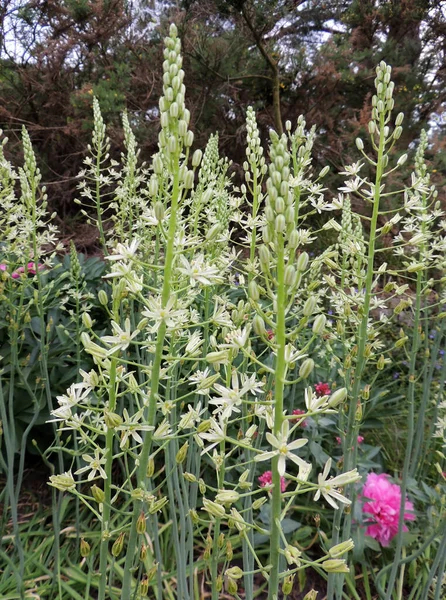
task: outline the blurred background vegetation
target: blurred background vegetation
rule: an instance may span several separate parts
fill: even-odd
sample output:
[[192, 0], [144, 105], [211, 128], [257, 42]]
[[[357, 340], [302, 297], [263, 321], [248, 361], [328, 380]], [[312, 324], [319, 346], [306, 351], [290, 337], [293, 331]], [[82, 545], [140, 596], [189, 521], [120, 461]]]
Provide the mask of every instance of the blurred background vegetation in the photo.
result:
[[79, 220], [76, 184], [92, 129], [92, 97], [97, 96], [110, 131], [112, 158], [123, 148], [120, 115], [126, 109], [145, 159], [155, 152], [159, 125], [158, 101], [162, 86], [162, 41], [171, 21], [178, 25], [184, 49], [188, 106], [197, 147], [204, 147], [211, 132], [219, 131], [221, 151], [234, 160], [235, 181], [241, 181], [245, 134], [245, 112], [248, 105], [254, 106], [265, 141], [270, 127], [280, 130], [287, 119], [294, 123], [302, 112], [310, 125], [315, 125], [318, 135], [315, 150], [316, 168], [331, 164], [334, 180], [326, 182], [333, 191], [337, 188], [336, 171], [358, 157], [350, 140], [365, 133], [370, 116], [375, 66], [381, 59], [394, 66], [396, 112], [402, 110], [406, 117], [400, 152], [414, 147], [422, 127], [430, 131], [430, 144], [427, 155], [440, 196], [446, 177], [446, 44], [446, 8], [442, 0], [177, 0], [2, 0], [0, 8], [0, 126], [9, 140], [7, 157], [16, 165], [20, 160], [20, 131], [23, 124], [29, 129], [52, 207], [58, 214], [58, 226], [67, 237], [77, 230], [77, 248], [88, 251], [96, 242], [96, 231], [87, 229]]

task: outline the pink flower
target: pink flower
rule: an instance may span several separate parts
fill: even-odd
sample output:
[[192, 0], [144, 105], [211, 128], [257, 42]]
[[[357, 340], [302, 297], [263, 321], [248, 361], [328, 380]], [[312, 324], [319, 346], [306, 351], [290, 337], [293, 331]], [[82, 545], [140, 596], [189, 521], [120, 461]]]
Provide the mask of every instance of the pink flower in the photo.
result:
[[[364, 498], [370, 500], [364, 503], [363, 512], [373, 516], [365, 521], [373, 523], [367, 527], [366, 534], [371, 537], [377, 539], [382, 546], [388, 546], [391, 540], [397, 535], [400, 511], [401, 495], [401, 490], [399, 485], [389, 482], [390, 476], [386, 474], [380, 474], [370, 473], [365, 483], [362, 494]], [[412, 503], [406, 499], [404, 507], [404, 518], [407, 522], [415, 520], [415, 516], [413, 513], [414, 508]], [[408, 531], [407, 525], [403, 525], [403, 531]]]
[[331, 389], [329, 384], [320, 382], [314, 386], [315, 391], [317, 395], [321, 397], [321, 396], [330, 395], [331, 393]]
[[[357, 443], [359, 444], [363, 443], [365, 438], [363, 436], [359, 435], [357, 438]], [[341, 437], [338, 436], [335, 438], [338, 445], [341, 445], [342, 442]]]
[[[293, 415], [300, 415], [305, 414], [305, 411], [300, 409], [294, 409], [292, 412]], [[307, 427], [307, 423], [306, 420], [303, 420], [300, 424], [301, 427]], [[297, 419], [293, 419], [293, 422], [297, 422], [299, 420]]]
[[[265, 471], [258, 479], [259, 482], [261, 487], [264, 487], [272, 485], [273, 481], [272, 480], [272, 472], [270, 471]], [[285, 479], [282, 475], [281, 478], [281, 490], [283, 493], [286, 489], [286, 484]]]
[[7, 265], [2, 263], [0, 263], [0, 271], [6, 271], [7, 269]]
[[[30, 261], [27, 265], [27, 273], [30, 275], [34, 275], [36, 274], [35, 263]], [[12, 273], [11, 276], [14, 279], [18, 279], [21, 275], [21, 274], [25, 272], [25, 267], [22, 266]], [[38, 270], [40, 271], [46, 267], [42, 263], [38, 263]]]

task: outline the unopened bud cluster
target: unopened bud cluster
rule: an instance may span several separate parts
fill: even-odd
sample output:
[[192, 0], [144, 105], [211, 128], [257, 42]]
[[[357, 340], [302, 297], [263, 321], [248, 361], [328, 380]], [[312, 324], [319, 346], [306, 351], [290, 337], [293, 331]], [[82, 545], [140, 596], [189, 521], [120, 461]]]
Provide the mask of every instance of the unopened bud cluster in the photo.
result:
[[263, 154], [263, 147], [262, 147], [258, 128], [255, 113], [252, 107], [248, 107], [246, 119], [247, 137], [247, 146], [246, 151], [247, 161], [244, 162], [243, 167], [245, 171], [245, 178], [248, 183], [251, 179], [251, 173], [259, 170], [262, 175], [266, 174], [267, 168]]
[[276, 241], [278, 235], [288, 237], [295, 228], [294, 196], [289, 186], [290, 168], [290, 156], [287, 146], [287, 139], [284, 134], [279, 138], [276, 132], [271, 131], [270, 136], [272, 144], [270, 151], [271, 164], [269, 166], [269, 177], [267, 181], [267, 195], [265, 207], [265, 215], [267, 222], [263, 229], [263, 239], [266, 244]]
[[193, 144], [193, 133], [188, 129], [190, 114], [185, 105], [185, 99], [184, 72], [182, 68], [181, 43], [178, 36], [176, 27], [173, 23], [170, 27], [169, 35], [165, 40], [163, 71], [163, 95], [159, 101], [161, 129], [159, 136], [159, 146], [169, 154], [177, 154], [180, 150], [179, 145], [189, 147]]

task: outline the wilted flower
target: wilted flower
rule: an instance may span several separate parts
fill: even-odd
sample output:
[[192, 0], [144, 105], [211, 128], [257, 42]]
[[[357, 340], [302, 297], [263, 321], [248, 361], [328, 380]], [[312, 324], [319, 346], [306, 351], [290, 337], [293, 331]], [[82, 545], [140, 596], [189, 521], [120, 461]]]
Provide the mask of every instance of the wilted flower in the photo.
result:
[[[370, 473], [368, 476], [362, 492], [363, 498], [370, 500], [364, 503], [363, 512], [373, 516], [365, 520], [372, 524], [367, 527], [366, 531], [366, 535], [376, 539], [383, 546], [388, 546], [391, 540], [397, 535], [400, 515], [401, 499], [401, 490], [399, 485], [390, 482], [390, 476], [386, 474], [380, 474]], [[404, 520], [409, 521], [415, 520], [415, 516], [413, 513], [414, 508], [412, 503], [406, 499], [404, 505]], [[403, 531], [408, 531], [407, 525], [403, 525]]]

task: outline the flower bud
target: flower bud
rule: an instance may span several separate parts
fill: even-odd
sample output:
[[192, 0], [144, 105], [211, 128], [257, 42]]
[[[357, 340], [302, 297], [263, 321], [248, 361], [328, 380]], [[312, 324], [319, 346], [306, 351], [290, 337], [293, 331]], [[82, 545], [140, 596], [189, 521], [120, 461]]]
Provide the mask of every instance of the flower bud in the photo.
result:
[[293, 229], [289, 235], [288, 244], [291, 249], [295, 249], [298, 247], [299, 243], [299, 234], [297, 230]]
[[326, 322], [326, 318], [324, 314], [320, 314], [314, 319], [312, 330], [315, 335], [319, 335], [323, 333], [325, 329]]
[[362, 151], [364, 148], [364, 144], [361, 138], [357, 137], [355, 142], [358, 149], [358, 150]]
[[248, 295], [250, 299], [256, 302], [260, 299], [260, 293], [256, 282], [255, 281], [251, 281], [248, 286]]
[[[284, 213], [285, 209], [285, 203], [283, 197], [280, 196], [279, 195], [275, 201], [275, 209], [277, 213]], [[282, 186], [283, 184], [285, 182], [282, 182]]]
[[207, 362], [213, 364], [225, 361], [228, 359], [228, 354], [226, 350], [221, 350], [223, 351], [217, 351], [208, 353], [205, 358]]
[[375, 121], [370, 121], [368, 124], [368, 129], [370, 134], [373, 135], [376, 131], [376, 125]]
[[268, 204], [265, 208], [265, 217], [268, 222], [273, 222], [275, 218], [274, 210], [270, 204]]
[[148, 576], [144, 575], [140, 582], [139, 589], [140, 596], [143, 597], [148, 595], [149, 581]]
[[349, 569], [344, 559], [327, 559], [322, 564], [323, 569], [328, 573], [348, 573]]
[[90, 489], [91, 492], [93, 497], [96, 501], [98, 503], [103, 503], [105, 498], [105, 494], [103, 490], [96, 485], [93, 485]]
[[148, 460], [146, 472], [146, 476], [150, 479], [153, 475], [155, 470], [155, 465], [154, 460], [152, 456], [150, 456]]
[[348, 552], [354, 548], [354, 543], [352, 539], [350, 539], [336, 545], [331, 548], [330, 548], [328, 552], [331, 558], [338, 558], [344, 554]]
[[299, 370], [299, 377], [303, 378], [305, 379], [309, 377], [313, 370], [315, 365], [314, 360], [310, 358], [306, 358], [302, 363]]
[[177, 151], [178, 145], [177, 140], [175, 136], [171, 135], [169, 138], [167, 146], [167, 148], [170, 154], [175, 154]]
[[282, 591], [284, 595], [288, 595], [292, 592], [293, 588], [294, 580], [295, 575], [289, 575], [284, 578], [284, 580], [282, 586]]
[[227, 592], [233, 596], [237, 593], [238, 587], [236, 580], [233, 579], [229, 577], [226, 577], [226, 586]]
[[243, 572], [241, 568], [237, 566], [235, 566], [226, 570], [225, 575], [233, 579], [239, 579], [243, 577]]
[[169, 123], [169, 117], [167, 112], [162, 112], [160, 118], [160, 124], [163, 129], [165, 129], [168, 127]]
[[217, 502], [221, 504], [231, 504], [238, 501], [240, 497], [239, 493], [234, 490], [222, 490], [217, 493], [217, 494], [215, 498], [216, 502]]
[[258, 510], [267, 500], [267, 498], [266, 497], [262, 497], [260, 498], [259, 498], [252, 503], [252, 509], [254, 510]]
[[83, 538], [81, 538], [80, 545], [80, 553], [81, 557], [85, 558], [89, 556], [91, 549], [89, 543]]
[[304, 600], [317, 600], [318, 593], [316, 590], [312, 589], [307, 593], [303, 599]]
[[255, 315], [253, 319], [253, 329], [256, 335], [260, 336], [264, 336], [266, 332], [266, 329], [265, 324], [263, 318], [259, 315]]
[[136, 530], [138, 534], [144, 534], [146, 530], [146, 520], [145, 515], [143, 511], [142, 510], [137, 520], [136, 526]]
[[71, 473], [71, 471], [58, 475], [54, 475], [50, 476], [49, 481], [49, 485], [61, 491], [69, 491], [75, 489], [75, 482]]
[[385, 360], [384, 355], [381, 354], [377, 362], [377, 369], [379, 370], [383, 370], [385, 366]]
[[123, 531], [118, 537], [113, 544], [111, 552], [113, 557], [118, 557], [121, 553], [123, 549], [124, 543], [125, 534]]
[[336, 390], [330, 397], [328, 401], [328, 405], [332, 408], [336, 407], [343, 402], [344, 402], [347, 396], [347, 389], [344, 387]]
[[293, 286], [296, 282], [296, 278], [297, 278], [295, 269], [292, 265], [288, 265], [285, 269], [284, 277], [284, 281], [285, 285], [289, 286]]
[[296, 266], [298, 271], [305, 271], [308, 265], [309, 261], [309, 256], [307, 252], [302, 252], [299, 256], [297, 260]]
[[144, 562], [147, 556], [148, 545], [142, 544], [140, 552], [140, 559], [143, 563]]
[[224, 507], [216, 503], [211, 501], [206, 498], [203, 498], [203, 509], [201, 509], [205, 511], [209, 514], [218, 518], [222, 518], [226, 515]]
[[98, 298], [99, 302], [102, 306], [106, 306], [108, 303], [108, 297], [106, 292], [104, 291], [106, 290], [99, 290], [98, 294]]
[[187, 456], [187, 453], [189, 445], [188, 442], [185, 442], [178, 451], [176, 455], [176, 463], [179, 464], [183, 463]]
[[149, 513], [153, 515], [154, 514], [160, 511], [169, 501], [167, 497], [163, 497], [158, 500], [152, 502], [149, 508]]
[[89, 313], [82, 313], [82, 321], [84, 325], [87, 329], [91, 329], [93, 325], [93, 322]]
[[330, 166], [328, 165], [326, 165], [320, 172], [318, 177], [321, 178], [325, 177], [328, 173], [330, 170]]
[[400, 112], [397, 116], [395, 122], [395, 124], [397, 127], [402, 125], [402, 124], [404, 117], [404, 113]]
[[106, 425], [108, 429], [114, 429], [122, 424], [123, 420], [121, 416], [115, 413], [105, 410], [104, 413], [104, 420]]
[[306, 301], [303, 308], [303, 312], [302, 310], [304, 316], [309, 316], [313, 314], [314, 313], [317, 306], [317, 301], [315, 297], [314, 296], [310, 296]]
[[402, 166], [407, 160], [408, 156], [407, 154], [404, 154], [400, 156], [397, 162], [398, 166]]
[[282, 233], [286, 228], [286, 222], [285, 218], [283, 214], [278, 214], [275, 219], [275, 231], [278, 233]]
[[185, 137], [184, 143], [186, 147], [191, 147], [193, 143], [194, 139], [194, 135], [192, 131], [188, 131]]
[[198, 149], [194, 151], [192, 158], [192, 165], [195, 169], [196, 168], [200, 165], [202, 158], [203, 153], [202, 152], [200, 149]]
[[194, 186], [194, 171], [192, 170], [188, 170], [184, 178], [184, 185], [185, 189], [192, 189]]
[[199, 521], [199, 517], [197, 511], [194, 509], [190, 509], [189, 511], [189, 515], [193, 524], [197, 524]]
[[271, 256], [268, 248], [265, 245], [261, 245], [259, 249], [259, 258], [261, 265], [269, 266], [271, 260]]
[[153, 160], [153, 169], [156, 175], [157, 174], [162, 174], [163, 170], [163, 165], [161, 157], [158, 155], [156, 155]]

